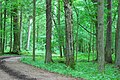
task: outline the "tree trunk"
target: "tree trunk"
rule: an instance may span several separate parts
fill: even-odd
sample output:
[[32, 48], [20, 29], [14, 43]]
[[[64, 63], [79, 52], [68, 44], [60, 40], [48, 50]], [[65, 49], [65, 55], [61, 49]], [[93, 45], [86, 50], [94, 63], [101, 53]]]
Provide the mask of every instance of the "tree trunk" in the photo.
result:
[[35, 61], [35, 26], [36, 14], [36, 0], [33, 0], [33, 61]]
[[3, 32], [4, 30], [3, 37], [3, 54], [5, 51], [5, 47], [6, 35], [6, 7], [7, 3], [6, 0], [5, 0], [5, 4], [4, 15], [4, 25]]
[[[98, 47], [97, 49], [98, 45], [98, 42], [97, 44], [98, 40], [98, 27], [97, 14], [97, 10], [95, 13], [96, 17], [95, 15], [96, 21], [95, 19], [94, 24], [96, 28], [96, 59], [95, 59], [97, 62], [98, 58]], [[97, 4], [98, 0], [91, 0], [94, 4], [94, 8], [98, 7], [97, 6]], [[94, 37], [94, 36], [93, 35], [93, 37]]]
[[109, 63], [112, 63], [112, 58], [111, 47], [112, 43], [111, 45], [112, 40], [111, 36], [112, 37], [111, 31], [112, 33], [112, 9], [111, 11], [112, 7], [112, 0], [107, 0], [107, 7], [108, 11], [107, 16], [107, 31], [106, 40], [105, 53], [105, 61]]
[[[94, 35], [92, 36], [93, 38], [93, 42], [92, 49], [93, 53], [92, 51], [93, 55], [93, 62], [94, 60], [94, 50], [95, 52], [94, 47], [95, 46], [94, 43], [95, 38], [94, 40]], [[95, 33], [94, 29], [94, 25], [93, 28], [93, 33]]]
[[77, 60], [78, 52], [79, 46], [78, 39], [79, 27], [79, 17], [77, 9], [75, 7], [75, 10], [77, 18], [77, 27], [76, 38], [75, 37], [76, 41], [76, 62]]
[[37, 27], [37, 36], [36, 40], [37, 44], [39, 41], [39, 29], [40, 29], [38, 25]]
[[62, 42], [61, 37], [61, 33], [60, 29], [61, 31], [60, 20], [60, 0], [58, 0], [58, 15], [57, 13], [58, 19], [58, 30], [59, 28], [58, 33], [59, 41], [59, 45], [60, 57], [62, 58], [63, 57], [62, 54], [62, 44], [61, 40]]
[[23, 13], [22, 8], [21, 6], [20, 17], [20, 47], [22, 50], [22, 11]]
[[118, 0], [118, 20], [117, 25], [116, 38], [116, 51], [115, 49], [116, 54], [116, 58], [115, 62], [116, 66], [120, 68], [120, 0]]
[[7, 31], [5, 34], [5, 50], [7, 49], [8, 43], [7, 45], [8, 41], [7, 39], [8, 39]]
[[[116, 59], [117, 55], [116, 57], [117, 52], [118, 40], [118, 27], [116, 28], [115, 41], [115, 62], [116, 60]], [[118, 23], [117, 22], [117, 24], [118, 24]]]
[[51, 33], [52, 29], [52, 18], [50, 17], [52, 17], [51, 13], [52, 15], [51, 10], [51, 0], [46, 0], [46, 47], [45, 45], [46, 49], [45, 62], [46, 63], [48, 63], [52, 62], [52, 57], [51, 44], [51, 39], [52, 31]]
[[72, 6], [71, 8], [72, 2], [68, 0], [64, 0], [64, 4], [65, 16], [65, 20], [66, 30], [65, 28], [66, 32], [66, 65], [72, 67], [70, 68], [74, 68], [75, 63], [74, 60], [73, 46], [73, 33], [72, 28], [73, 30], [72, 17]]
[[98, 48], [97, 46], [98, 50], [98, 69], [100, 72], [104, 72], [105, 65], [104, 67], [105, 64], [104, 59], [105, 59], [104, 52], [104, 0], [98, 0], [98, 38], [97, 42], [98, 40], [97, 44]]
[[[91, 50], [92, 46], [92, 35], [90, 34], [89, 33], [90, 39], [88, 43], [88, 63], [90, 60], [90, 56], [91, 52], [92, 48]], [[90, 27], [90, 32], [92, 32], [92, 28], [93, 26], [91, 22]], [[93, 36], [94, 36], [94, 35], [93, 34]]]
[[13, 32], [12, 34], [13, 30], [13, 24], [12, 26], [13, 22], [12, 12], [11, 14], [11, 22], [10, 35], [10, 54], [12, 52], [13, 44], [12, 37], [13, 39]]
[[[91, 49], [91, 42], [92, 40], [91, 39], [92, 35], [90, 33], [90, 41], [88, 43], [88, 63], [90, 61], [90, 57]], [[92, 32], [92, 31], [91, 30], [91, 32]]]
[[[98, 59], [98, 21], [95, 22], [96, 30], [96, 62]], [[97, 17], [97, 16], [96, 15], [96, 17]]]
[[31, 32], [32, 25], [31, 27], [32, 23], [32, 17], [30, 15], [29, 19], [28, 30], [27, 42], [26, 49], [27, 50], [29, 50], [30, 46], [30, 42]]
[[18, 9], [17, 8], [19, 7], [15, 6], [14, 5], [13, 14], [13, 24], [14, 38], [13, 49], [13, 53], [14, 53], [18, 54], [20, 50], [20, 28], [18, 24]]
[[0, 54], [2, 54], [2, 49], [3, 51], [2, 47], [3, 43], [2, 45], [2, 2], [0, 0]]

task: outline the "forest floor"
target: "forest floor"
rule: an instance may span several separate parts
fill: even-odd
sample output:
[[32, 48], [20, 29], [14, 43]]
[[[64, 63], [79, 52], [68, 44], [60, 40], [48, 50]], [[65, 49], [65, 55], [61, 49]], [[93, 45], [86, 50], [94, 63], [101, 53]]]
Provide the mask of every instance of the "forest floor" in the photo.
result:
[[19, 59], [22, 57], [18, 56], [1, 56], [0, 59], [0, 80], [84, 80], [82, 79], [74, 78], [70, 77], [66, 77], [66, 76], [55, 73], [52, 73], [38, 68], [25, 64], [20, 62]]

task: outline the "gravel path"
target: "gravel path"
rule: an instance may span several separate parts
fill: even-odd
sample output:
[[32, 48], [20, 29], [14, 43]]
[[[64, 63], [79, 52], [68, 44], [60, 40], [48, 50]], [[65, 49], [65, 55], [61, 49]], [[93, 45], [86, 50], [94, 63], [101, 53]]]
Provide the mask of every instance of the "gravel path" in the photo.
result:
[[79, 79], [68, 77], [54, 73], [53, 73], [43, 70], [37, 68], [23, 63], [19, 62], [20, 57], [0, 57], [0, 80], [82, 80], [84, 79]]

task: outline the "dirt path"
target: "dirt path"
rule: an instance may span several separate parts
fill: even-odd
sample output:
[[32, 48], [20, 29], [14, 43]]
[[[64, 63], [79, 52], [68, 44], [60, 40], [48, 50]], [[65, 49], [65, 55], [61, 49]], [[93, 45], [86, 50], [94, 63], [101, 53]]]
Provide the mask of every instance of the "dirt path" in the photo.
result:
[[51, 73], [47, 71], [36, 68], [32, 66], [27, 65], [20, 62], [19, 61], [20, 57], [0, 57], [0, 80], [82, 80], [84, 79], [79, 79], [68, 77], [54, 73]]

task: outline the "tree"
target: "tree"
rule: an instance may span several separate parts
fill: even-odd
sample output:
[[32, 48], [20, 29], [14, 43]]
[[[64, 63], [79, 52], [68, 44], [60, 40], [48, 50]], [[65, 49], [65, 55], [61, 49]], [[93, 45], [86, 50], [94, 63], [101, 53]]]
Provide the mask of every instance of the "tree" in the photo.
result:
[[[11, 11], [11, 23], [10, 36], [10, 54], [12, 52], [13, 44], [12, 37], [13, 39], [13, 21], [12, 10]], [[11, 7], [12, 9], [12, 4]]]
[[7, 0], [5, 0], [5, 4], [4, 13], [4, 25], [3, 32], [4, 30], [3, 37], [3, 47], [2, 45], [3, 49], [3, 54], [5, 50], [5, 46], [6, 36], [6, 15], [7, 9], [6, 10]]
[[58, 0], [58, 15], [57, 13], [58, 21], [58, 30], [59, 28], [58, 32], [59, 42], [59, 46], [60, 56], [62, 59], [62, 45], [61, 34], [62, 36], [60, 29], [61, 31], [60, 20], [60, 0]]
[[112, 33], [112, 9], [111, 11], [112, 7], [112, 0], [107, 0], [107, 7], [108, 11], [107, 16], [107, 32], [106, 39], [105, 52], [105, 61], [109, 63], [112, 63], [112, 58], [111, 47], [112, 43], [111, 45], [112, 40], [111, 35], [112, 37], [111, 31]]
[[[96, 58], [96, 62], [98, 59], [98, 42], [97, 44], [98, 40], [98, 24], [97, 17], [98, 19], [97, 15], [98, 17], [97, 13], [97, 9], [95, 12], [95, 16], [96, 20], [94, 22], [96, 29], [96, 56], [97, 54]], [[90, 0], [94, 3], [94, 7], [97, 7], [98, 0]]]
[[14, 36], [14, 40], [13, 43], [14, 41], [13, 46], [13, 53], [14, 53], [18, 54], [20, 51], [20, 28], [18, 24], [18, 5], [14, 4], [13, 9], [14, 7], [13, 12], [13, 30]]
[[35, 61], [35, 23], [36, 11], [36, 0], [33, 0], [33, 61]]
[[116, 46], [115, 50], [116, 58], [115, 62], [116, 66], [120, 68], [120, 0], [118, 0], [118, 18], [116, 32], [116, 41], [115, 46]]
[[104, 61], [105, 57], [104, 59], [104, 0], [98, 0], [98, 14], [97, 12], [98, 16], [97, 14], [98, 25], [98, 29], [97, 27], [98, 31], [98, 36], [97, 34], [98, 38], [97, 42], [98, 40], [97, 44], [98, 48], [97, 46], [98, 50], [98, 69], [100, 72], [104, 72], [104, 66], [105, 68], [104, 63], [105, 65]]
[[73, 46], [73, 33], [72, 28], [73, 30], [72, 17], [72, 9], [71, 5], [72, 7], [72, 2], [69, 0], [64, 0], [64, 4], [65, 18], [65, 22], [66, 30], [65, 28], [66, 32], [66, 65], [72, 67], [70, 68], [74, 68], [75, 63], [74, 60]]
[[52, 20], [51, 16], [52, 18], [51, 11], [51, 0], [46, 0], [46, 47], [45, 45], [46, 49], [45, 59], [45, 63], [49, 63], [52, 62], [52, 57], [51, 44], [51, 38], [52, 32], [51, 34], [52, 28]]
[[79, 11], [77, 10], [78, 9], [74, 7], [77, 19], [77, 30], [75, 39], [76, 41], [76, 62], [77, 60], [78, 53], [79, 45], [79, 41], [78, 39], [79, 35], [78, 37], [79, 29], [79, 13], [78, 15]]
[[2, 47], [3, 43], [2, 45], [2, 2], [0, 0], [0, 46], [1, 44], [0, 49], [0, 54], [2, 54], [2, 49], [3, 51]]
[[22, 31], [23, 27], [22, 25], [22, 21], [23, 17], [22, 19], [23, 15], [22, 5], [21, 4], [20, 16], [20, 49], [22, 49]]
[[29, 50], [30, 44], [31, 31], [32, 25], [31, 27], [32, 21], [32, 16], [29, 17], [28, 30], [28, 34], [27, 39], [26, 50]]

